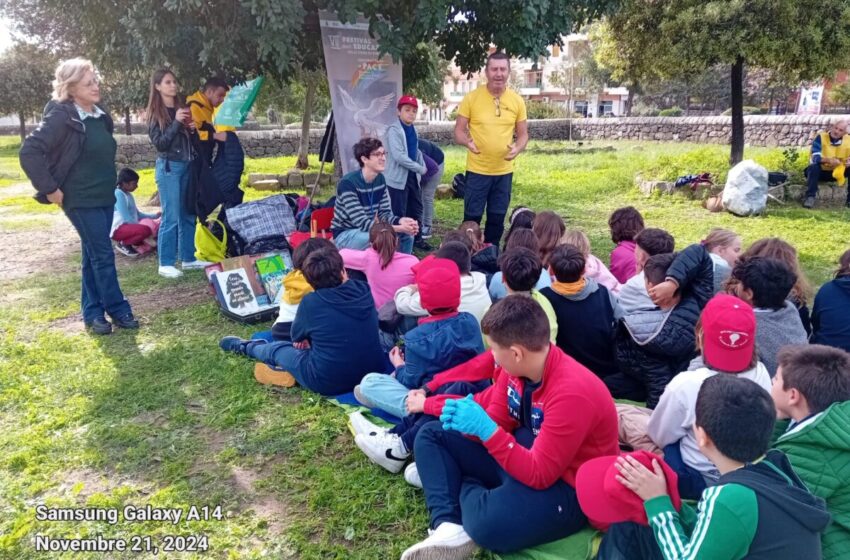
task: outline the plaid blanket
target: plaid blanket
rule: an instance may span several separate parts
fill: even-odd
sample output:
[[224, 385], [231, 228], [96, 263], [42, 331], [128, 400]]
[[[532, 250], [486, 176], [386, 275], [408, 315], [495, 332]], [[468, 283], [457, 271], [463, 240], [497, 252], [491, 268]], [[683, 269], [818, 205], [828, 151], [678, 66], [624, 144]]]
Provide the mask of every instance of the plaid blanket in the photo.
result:
[[290, 206], [285, 195], [281, 194], [241, 204], [226, 210], [227, 224], [248, 244], [260, 239], [277, 236], [288, 237], [296, 230], [295, 220]]

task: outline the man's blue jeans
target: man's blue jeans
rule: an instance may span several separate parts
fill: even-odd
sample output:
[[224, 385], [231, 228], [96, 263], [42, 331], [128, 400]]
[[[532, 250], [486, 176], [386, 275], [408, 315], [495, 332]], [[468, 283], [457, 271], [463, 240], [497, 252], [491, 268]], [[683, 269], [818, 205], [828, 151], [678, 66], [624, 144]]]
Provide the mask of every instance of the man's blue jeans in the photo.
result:
[[155, 178], [160, 197], [162, 212], [162, 219], [158, 235], [158, 253], [160, 266], [175, 266], [177, 259], [184, 263], [196, 261], [194, 244], [195, 222], [194, 210], [186, 208], [184, 201], [188, 189], [191, 162], [167, 161], [158, 157], [155, 168]]
[[65, 209], [65, 213], [80, 237], [82, 249], [82, 272], [81, 309], [84, 322], [90, 323], [97, 318], [103, 318], [105, 312], [117, 319], [131, 313], [131, 308], [124, 296], [119, 285], [110, 233], [114, 209], [110, 206], [106, 207]]

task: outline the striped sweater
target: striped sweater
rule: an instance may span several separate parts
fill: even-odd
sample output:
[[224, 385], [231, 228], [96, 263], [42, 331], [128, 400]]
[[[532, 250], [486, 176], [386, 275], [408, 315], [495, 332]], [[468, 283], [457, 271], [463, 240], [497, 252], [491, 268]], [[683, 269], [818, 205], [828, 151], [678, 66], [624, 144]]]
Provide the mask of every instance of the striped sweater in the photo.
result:
[[375, 221], [376, 215], [381, 220], [397, 226], [399, 220], [392, 212], [389, 195], [385, 183], [383, 175], [379, 174], [372, 183], [366, 183], [361, 171], [357, 170], [345, 175], [338, 183], [333, 222], [331, 226], [334, 236], [338, 236], [341, 232], [352, 229], [356, 229], [367, 232]]

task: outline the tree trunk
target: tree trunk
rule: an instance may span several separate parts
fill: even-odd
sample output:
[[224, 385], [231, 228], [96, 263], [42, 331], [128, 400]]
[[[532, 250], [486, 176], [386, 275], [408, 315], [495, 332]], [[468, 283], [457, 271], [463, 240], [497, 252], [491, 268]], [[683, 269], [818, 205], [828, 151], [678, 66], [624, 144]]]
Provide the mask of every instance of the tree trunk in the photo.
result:
[[125, 134], [128, 136], [132, 135], [131, 114], [129, 106], [125, 106], [124, 109]]
[[743, 159], [744, 147], [743, 93], [743, 75], [744, 61], [743, 57], [738, 56], [731, 68], [731, 125], [732, 130], [731, 143], [730, 164], [734, 166]]
[[689, 91], [685, 93], [685, 116], [689, 116], [690, 110], [691, 101], [691, 97]]
[[634, 99], [634, 92], [632, 88], [630, 88], [628, 93], [626, 109], [625, 116], [629, 117], [630, 116], [631, 116], [632, 107]]
[[26, 137], [26, 117], [23, 112], [19, 112], [18, 117], [19, 115], [19, 132], [22, 144]]
[[304, 111], [302, 117], [301, 135], [296, 166], [299, 169], [307, 169], [309, 165], [308, 157], [310, 136], [310, 124], [312, 116], [314, 101], [317, 88], [317, 79], [312, 76], [307, 78]]

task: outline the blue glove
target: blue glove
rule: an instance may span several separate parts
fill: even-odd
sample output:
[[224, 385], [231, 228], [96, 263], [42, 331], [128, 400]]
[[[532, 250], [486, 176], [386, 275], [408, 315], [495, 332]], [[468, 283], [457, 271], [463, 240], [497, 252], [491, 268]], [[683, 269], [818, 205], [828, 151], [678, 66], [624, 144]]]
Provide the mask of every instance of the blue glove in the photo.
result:
[[473, 396], [469, 394], [465, 399], [446, 400], [440, 419], [444, 429], [457, 431], [464, 434], [478, 437], [481, 441], [485, 441], [494, 435], [498, 426], [478, 403], [473, 400]]

